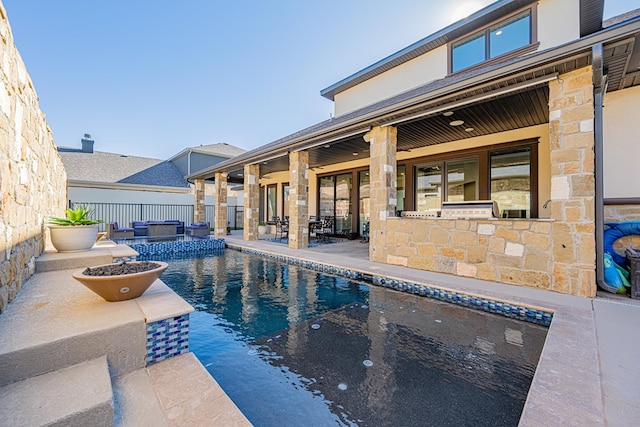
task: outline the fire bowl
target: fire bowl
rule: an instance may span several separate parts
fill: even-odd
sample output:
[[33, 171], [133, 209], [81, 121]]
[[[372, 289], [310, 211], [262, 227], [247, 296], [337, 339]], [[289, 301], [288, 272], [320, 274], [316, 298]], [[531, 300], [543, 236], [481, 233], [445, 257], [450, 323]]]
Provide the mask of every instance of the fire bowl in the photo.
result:
[[[135, 268], [144, 263], [151, 263], [158, 264], [160, 267], [144, 271], [110, 275], [95, 275], [85, 274], [86, 269], [73, 273], [74, 278], [95, 293], [107, 301], [114, 302], [129, 300], [141, 296], [168, 267], [168, 263], [157, 261], [132, 261], [124, 263], [128, 266]], [[107, 270], [122, 270], [117, 266], [122, 266], [123, 263], [114, 263], [88, 267], [88, 269], [94, 270], [98, 269]]]

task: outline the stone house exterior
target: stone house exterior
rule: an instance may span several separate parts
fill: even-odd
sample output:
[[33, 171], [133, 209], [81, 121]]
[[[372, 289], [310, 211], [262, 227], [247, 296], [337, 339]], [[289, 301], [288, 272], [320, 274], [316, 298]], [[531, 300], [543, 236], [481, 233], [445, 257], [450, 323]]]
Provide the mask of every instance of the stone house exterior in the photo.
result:
[[[640, 106], [640, 11], [633, 11], [603, 22], [604, 0], [501, 0], [322, 90], [320, 94], [334, 102], [335, 117], [189, 176], [196, 184], [213, 179], [219, 199], [224, 200], [228, 183], [244, 183], [245, 240], [256, 240], [258, 222], [276, 216], [289, 216], [289, 248], [308, 247], [309, 215], [333, 217], [336, 234], [362, 233], [367, 225], [370, 231], [370, 259], [374, 261], [594, 298], [602, 274], [602, 233], [604, 221], [640, 219], [640, 182], [632, 179], [639, 152], [633, 114]], [[473, 202], [496, 202], [495, 216], [482, 217], [469, 210]], [[216, 235], [224, 234], [223, 211], [216, 212]]]

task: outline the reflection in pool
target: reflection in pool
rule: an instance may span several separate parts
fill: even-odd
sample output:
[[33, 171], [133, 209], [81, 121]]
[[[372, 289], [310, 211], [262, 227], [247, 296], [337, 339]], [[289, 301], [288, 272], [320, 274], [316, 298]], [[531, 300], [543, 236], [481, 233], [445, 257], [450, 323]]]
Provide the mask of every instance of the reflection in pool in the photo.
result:
[[172, 260], [162, 279], [198, 310], [190, 316], [190, 348], [252, 423], [257, 426], [303, 425], [307, 426], [344, 425], [517, 425], [547, 332], [544, 327], [344, 279], [281, 263], [253, 255], [227, 250], [224, 255]]

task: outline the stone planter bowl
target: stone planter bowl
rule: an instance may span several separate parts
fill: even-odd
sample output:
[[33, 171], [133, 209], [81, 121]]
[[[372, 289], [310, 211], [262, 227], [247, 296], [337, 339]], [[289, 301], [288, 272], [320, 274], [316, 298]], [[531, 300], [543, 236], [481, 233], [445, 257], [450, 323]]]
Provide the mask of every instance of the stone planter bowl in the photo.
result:
[[[93, 276], [83, 274], [83, 270], [73, 273], [74, 278], [95, 293], [107, 301], [114, 302], [129, 300], [141, 296], [168, 267], [168, 263], [157, 261], [149, 261], [160, 265], [160, 267], [151, 270], [140, 272], [120, 275], [104, 276]], [[89, 267], [94, 268], [118, 264], [119, 263], [96, 266]], [[131, 261], [126, 264], [133, 264], [138, 263], [135, 261]]]

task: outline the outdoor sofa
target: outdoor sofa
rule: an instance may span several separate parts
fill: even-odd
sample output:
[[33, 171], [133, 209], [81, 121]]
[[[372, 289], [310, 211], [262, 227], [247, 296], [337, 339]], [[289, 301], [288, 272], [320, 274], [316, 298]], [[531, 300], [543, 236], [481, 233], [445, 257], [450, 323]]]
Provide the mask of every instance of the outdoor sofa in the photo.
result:
[[176, 234], [184, 234], [185, 230], [184, 222], [177, 220], [165, 220], [161, 221], [134, 221], [131, 223], [135, 236], [148, 236], [148, 227], [149, 223], [160, 224], [176, 224]]

